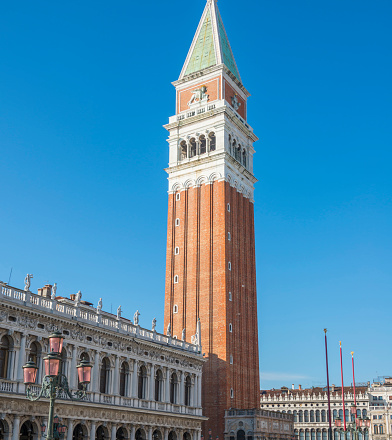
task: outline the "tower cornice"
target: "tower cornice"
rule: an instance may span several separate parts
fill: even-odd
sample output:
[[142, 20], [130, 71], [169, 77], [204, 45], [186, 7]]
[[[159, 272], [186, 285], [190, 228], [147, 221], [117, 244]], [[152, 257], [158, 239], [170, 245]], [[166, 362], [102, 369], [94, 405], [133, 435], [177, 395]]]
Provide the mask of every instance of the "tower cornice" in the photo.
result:
[[220, 73], [225, 72], [229, 77], [239, 88], [245, 95], [247, 97], [251, 96], [250, 92], [246, 89], [240, 80], [236, 78], [236, 76], [223, 64], [219, 64], [193, 73], [183, 77], [177, 80], [172, 82], [172, 85], [176, 87], [176, 88], [182, 85], [190, 82], [190, 81], [198, 79], [211, 73], [218, 72]]
[[[242, 131], [246, 137], [250, 138], [254, 142], [260, 139], [253, 133], [253, 131], [245, 121], [243, 121], [229, 106], [223, 105], [222, 106], [200, 114], [196, 114], [192, 116], [182, 119], [178, 119], [174, 122], [170, 122], [163, 126], [166, 130], [171, 131], [174, 129], [188, 126], [200, 121], [207, 119], [211, 119], [212, 116], [215, 116], [220, 114], [224, 114]], [[176, 116], [172, 117], [176, 119]]]

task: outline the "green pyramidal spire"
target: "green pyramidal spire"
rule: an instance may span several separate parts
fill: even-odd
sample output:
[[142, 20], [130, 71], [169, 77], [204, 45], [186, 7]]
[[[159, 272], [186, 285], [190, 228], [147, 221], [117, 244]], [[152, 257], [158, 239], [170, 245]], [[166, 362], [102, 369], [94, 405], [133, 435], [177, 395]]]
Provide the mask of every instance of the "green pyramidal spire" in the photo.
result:
[[180, 79], [188, 75], [202, 70], [215, 65], [224, 64], [232, 73], [237, 79], [241, 81], [237, 66], [227, 36], [218, 8], [216, 4], [216, 0], [208, 0], [194, 38], [189, 52], [180, 76]]

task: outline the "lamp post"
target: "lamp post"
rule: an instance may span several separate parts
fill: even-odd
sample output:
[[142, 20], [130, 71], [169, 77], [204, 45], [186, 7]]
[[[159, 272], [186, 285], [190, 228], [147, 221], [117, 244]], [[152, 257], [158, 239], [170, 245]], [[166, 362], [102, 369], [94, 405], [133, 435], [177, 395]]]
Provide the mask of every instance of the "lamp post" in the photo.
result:
[[[24, 382], [27, 386], [26, 393], [28, 400], [35, 401], [41, 398], [50, 398], [48, 422], [48, 431], [46, 436], [47, 440], [52, 440], [60, 438], [59, 435], [65, 432], [65, 427], [60, 426], [58, 416], [54, 417], [54, 406], [56, 398], [66, 395], [72, 400], [83, 400], [86, 396], [86, 391], [87, 385], [91, 380], [91, 371], [92, 365], [83, 359], [77, 367], [78, 375], [82, 389], [73, 394], [69, 389], [68, 381], [66, 376], [59, 372], [60, 362], [61, 360], [60, 355], [63, 345], [63, 336], [59, 331], [55, 331], [49, 338], [49, 352], [48, 356], [44, 358], [45, 374], [40, 392], [34, 392], [31, 387], [35, 384], [38, 368], [33, 361], [29, 361], [23, 366], [24, 372]], [[56, 435], [53, 432], [55, 427]], [[42, 427], [44, 433], [45, 428]]]
[[[354, 422], [348, 424], [348, 426], [346, 429], [342, 429], [342, 421], [339, 416], [335, 420], [335, 427], [340, 428], [338, 432], [344, 432], [344, 438], [347, 439], [347, 432], [349, 432], [353, 435], [351, 440], [359, 440], [359, 433], [363, 433], [365, 435], [369, 431], [370, 425], [370, 419], [367, 417], [363, 419], [360, 417], [355, 418]], [[356, 406], [352, 404], [351, 409], [351, 414], [356, 416]]]

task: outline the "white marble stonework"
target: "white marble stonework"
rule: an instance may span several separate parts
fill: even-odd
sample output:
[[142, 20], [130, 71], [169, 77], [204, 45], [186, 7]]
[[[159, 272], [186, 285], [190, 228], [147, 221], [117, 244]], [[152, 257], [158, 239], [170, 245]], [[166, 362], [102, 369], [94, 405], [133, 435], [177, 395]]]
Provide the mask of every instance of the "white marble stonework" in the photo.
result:
[[86, 357], [93, 364], [92, 381], [88, 388], [88, 399], [82, 402], [60, 399], [56, 401], [55, 412], [68, 427], [65, 440], [102, 440], [106, 439], [155, 440], [200, 440], [202, 416], [201, 399], [202, 358], [201, 347], [143, 328], [120, 316], [113, 315], [88, 305], [65, 298], [53, 299], [12, 287], [0, 282], [0, 338], [2, 355], [5, 360], [0, 371], [0, 410], [0, 439], [13, 440], [41, 440], [40, 425], [47, 422], [48, 400], [30, 402], [25, 395], [22, 367], [31, 356], [35, 355], [39, 368], [36, 389], [40, 388], [43, 375], [43, 359], [48, 353], [48, 335], [57, 328], [65, 336], [62, 357], [62, 372], [67, 375], [71, 390], [76, 390], [78, 386], [76, 366], [82, 357]]

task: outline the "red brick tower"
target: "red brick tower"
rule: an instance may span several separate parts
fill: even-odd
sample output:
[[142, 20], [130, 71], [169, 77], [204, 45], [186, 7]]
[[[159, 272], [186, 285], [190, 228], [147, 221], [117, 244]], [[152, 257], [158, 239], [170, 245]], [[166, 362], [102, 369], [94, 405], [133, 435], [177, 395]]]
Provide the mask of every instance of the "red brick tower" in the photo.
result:
[[194, 341], [198, 318], [201, 324], [201, 344], [207, 360], [203, 370], [203, 385], [202, 404], [204, 413], [209, 419], [203, 428], [205, 439], [210, 428], [214, 437], [224, 438], [224, 410], [231, 408], [246, 409], [259, 407], [259, 375], [253, 198], [255, 178], [253, 174], [253, 144], [257, 139], [247, 121], [247, 99], [250, 95], [243, 85], [236, 64], [215, 0], [208, 0], [179, 79], [173, 84], [176, 88], [176, 115], [169, 118], [169, 124], [165, 126], [169, 132], [169, 199], [165, 307], [165, 329], [170, 325], [172, 337]]

